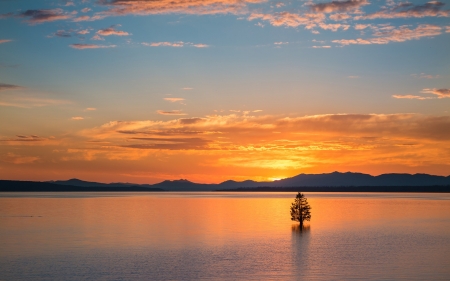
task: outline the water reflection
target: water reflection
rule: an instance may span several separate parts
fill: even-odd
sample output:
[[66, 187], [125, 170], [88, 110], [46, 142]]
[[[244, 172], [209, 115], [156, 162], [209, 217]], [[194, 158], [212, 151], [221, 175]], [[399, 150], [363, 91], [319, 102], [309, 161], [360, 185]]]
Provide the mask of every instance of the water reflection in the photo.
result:
[[310, 231], [310, 226], [309, 224], [305, 225], [301, 228], [299, 224], [293, 224], [291, 227], [293, 233], [302, 234]]
[[305, 225], [301, 229], [299, 224], [293, 224], [291, 227], [291, 252], [292, 257], [291, 261], [292, 265], [292, 269], [291, 271], [293, 276], [297, 280], [308, 280], [310, 275], [310, 269], [313, 265], [313, 262], [311, 258], [311, 251], [310, 247], [311, 243], [311, 237], [310, 226], [309, 224]]

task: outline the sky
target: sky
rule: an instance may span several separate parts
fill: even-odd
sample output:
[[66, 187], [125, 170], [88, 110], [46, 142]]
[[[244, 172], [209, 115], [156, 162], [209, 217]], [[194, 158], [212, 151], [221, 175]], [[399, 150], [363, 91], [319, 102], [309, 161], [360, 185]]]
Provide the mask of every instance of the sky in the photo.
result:
[[72, 178], [103, 182], [157, 183], [164, 180], [185, 179], [201, 183], [217, 183], [227, 180], [275, 180], [303, 173], [360, 172], [375, 175], [386, 173], [425, 173], [450, 176], [450, 1], [345, 0], [341, 1], [313, 0], [270, 1], [266, 0], [94, 0], [52, 1], [0, 0], [0, 178], [15, 180], [62, 180]]

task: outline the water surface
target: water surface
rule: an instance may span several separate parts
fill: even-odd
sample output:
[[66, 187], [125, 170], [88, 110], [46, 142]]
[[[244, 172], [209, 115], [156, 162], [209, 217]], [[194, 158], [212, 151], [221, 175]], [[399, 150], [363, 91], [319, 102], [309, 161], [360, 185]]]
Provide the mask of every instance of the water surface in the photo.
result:
[[82, 279], [103, 280], [235, 280], [243, 279], [266, 280], [340, 280], [344, 279], [399, 280], [450, 280], [450, 194], [389, 193], [305, 193], [312, 208], [312, 219], [307, 229], [300, 231], [290, 219], [289, 207], [296, 193], [246, 193], [188, 192], [181, 193], [0, 193], [0, 280], [78, 280]]

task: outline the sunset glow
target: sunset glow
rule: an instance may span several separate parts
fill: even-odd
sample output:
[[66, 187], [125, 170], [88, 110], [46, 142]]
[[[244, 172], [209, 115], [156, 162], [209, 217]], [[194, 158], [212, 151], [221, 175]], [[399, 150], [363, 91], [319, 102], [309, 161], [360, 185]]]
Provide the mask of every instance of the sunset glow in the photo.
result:
[[384, 173], [425, 173], [448, 176], [450, 169], [450, 23], [450, 5], [444, 1], [319, 1], [211, 0], [199, 1], [120, 1], [78, 1], [1, 1], [0, 6], [0, 102], [0, 178], [5, 179], [28, 180], [51, 180], [75, 178], [103, 182], [155, 183], [168, 179], [185, 179], [201, 183], [217, 183], [227, 180], [277, 180], [302, 173], [361, 172], [376, 175]]

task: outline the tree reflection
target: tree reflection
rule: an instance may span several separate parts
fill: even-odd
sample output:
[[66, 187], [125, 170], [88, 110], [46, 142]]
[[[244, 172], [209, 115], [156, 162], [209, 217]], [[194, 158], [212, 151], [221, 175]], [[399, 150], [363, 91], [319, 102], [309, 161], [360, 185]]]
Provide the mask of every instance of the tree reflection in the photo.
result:
[[292, 232], [295, 233], [301, 233], [299, 234], [305, 233], [310, 231], [310, 225], [303, 225], [303, 227], [301, 227], [301, 226], [297, 224], [294, 224], [290, 227], [292, 228]]

